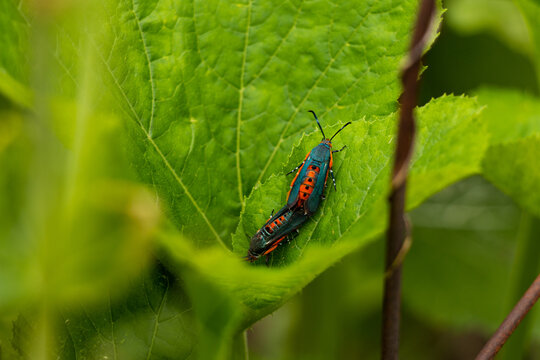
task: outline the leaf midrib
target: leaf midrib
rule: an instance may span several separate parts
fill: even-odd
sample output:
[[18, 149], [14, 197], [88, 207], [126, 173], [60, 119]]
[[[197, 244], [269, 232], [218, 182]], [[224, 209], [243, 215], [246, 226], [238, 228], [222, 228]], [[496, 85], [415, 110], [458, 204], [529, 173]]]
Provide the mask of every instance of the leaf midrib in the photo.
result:
[[249, 34], [251, 22], [252, 2], [254, 0], [249, 0], [245, 34], [244, 39], [244, 45], [241, 69], [240, 80], [238, 113], [237, 117], [236, 138], [236, 165], [238, 186], [238, 190], [239, 198], [242, 211], [245, 207], [245, 199], [243, 193], [242, 184], [242, 180], [240, 162], [240, 142], [242, 118], [243, 101], [245, 86], [244, 88], [245, 69], [247, 53], [247, 50], [249, 42]]
[[135, 0], [131, 1], [132, 8], [132, 12], [134, 16], [143, 47], [143, 51], [145, 55], [146, 60], [149, 73], [149, 79], [151, 87], [152, 98], [151, 99], [151, 113], [148, 128], [148, 134], [150, 138], [152, 138], [155, 106], [156, 99], [155, 88], [155, 82], [154, 78], [153, 69], [151, 63], [149, 50], [146, 44], [146, 40], [141, 25], [140, 19], [135, 10]]
[[221, 238], [200, 206], [192, 195], [187, 187], [183, 182], [159, 147], [152, 138], [142, 123], [140, 118], [133, 106], [133, 105], [127, 96], [113, 72], [108, 63], [103, 57], [103, 56], [96, 45], [92, 40], [92, 45], [96, 50], [100, 59], [104, 64], [115, 85], [119, 90], [131, 111], [133, 113], [134, 119], [145, 136], [145, 138], [156, 151], [161, 158], [167, 168], [173, 176], [197, 211], [203, 219], [220, 245], [229, 251], [230, 251]]

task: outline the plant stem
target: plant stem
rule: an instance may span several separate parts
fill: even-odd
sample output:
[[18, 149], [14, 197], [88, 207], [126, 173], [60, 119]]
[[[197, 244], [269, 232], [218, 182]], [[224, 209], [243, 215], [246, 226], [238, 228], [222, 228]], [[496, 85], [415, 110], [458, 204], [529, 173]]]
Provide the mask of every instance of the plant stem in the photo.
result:
[[249, 360], [249, 356], [247, 340], [247, 330], [246, 330], [239, 333], [234, 337], [232, 345], [232, 349], [230, 360]]
[[540, 296], [540, 274], [534, 281], [519, 301], [494, 334], [484, 346], [476, 358], [476, 360], [484, 360], [493, 359], [519, 324], [531, 309], [534, 305]]
[[[517, 246], [514, 258], [513, 272], [511, 282], [510, 294], [508, 304], [509, 309], [518, 301], [520, 297], [526, 290], [529, 284], [533, 281], [539, 270], [539, 265], [540, 243], [538, 240], [538, 234], [540, 234], [540, 219], [523, 210], [517, 238]], [[501, 354], [503, 359], [513, 359], [525, 357], [527, 339], [531, 330], [532, 320], [529, 316], [528, 318], [523, 320], [519, 327], [508, 341], [504, 349]]]
[[402, 75], [403, 93], [401, 97], [401, 104], [397, 142], [391, 187], [390, 201], [390, 220], [387, 234], [386, 257], [386, 270], [383, 305], [382, 344], [382, 360], [398, 359], [399, 349], [400, 307], [401, 301], [401, 262], [403, 258], [405, 240], [409, 237], [407, 224], [404, 215], [406, 182], [415, 134], [415, 124], [413, 111], [417, 103], [418, 81], [420, 62], [435, 14], [435, 0], [422, 0], [407, 60]]

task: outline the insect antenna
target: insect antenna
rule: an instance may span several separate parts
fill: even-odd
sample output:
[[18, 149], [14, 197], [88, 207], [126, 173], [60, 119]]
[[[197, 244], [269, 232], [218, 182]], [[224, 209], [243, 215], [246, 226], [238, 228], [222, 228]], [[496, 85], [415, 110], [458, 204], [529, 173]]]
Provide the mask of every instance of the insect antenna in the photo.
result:
[[313, 110], [309, 110], [309, 112], [311, 112], [315, 118], [319, 128], [320, 128], [321, 131], [323, 135], [323, 139], [326, 139], [326, 137], [322, 128], [317, 117], [317, 116]]
[[330, 141], [342, 130], [347, 126], [351, 124], [351, 122], [347, 122], [344, 126], [339, 129], [330, 139]]

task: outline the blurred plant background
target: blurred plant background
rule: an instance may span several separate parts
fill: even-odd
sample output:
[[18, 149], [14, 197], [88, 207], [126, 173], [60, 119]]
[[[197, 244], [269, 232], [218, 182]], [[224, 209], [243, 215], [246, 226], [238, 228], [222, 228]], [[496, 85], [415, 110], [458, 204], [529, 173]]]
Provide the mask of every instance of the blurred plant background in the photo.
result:
[[[246, 65], [247, 39], [229, 36], [207, 58], [213, 66], [198, 66], [192, 59], [213, 43], [211, 30], [194, 39], [190, 18], [211, 29], [237, 16], [263, 24], [245, 3], [229, 8], [205, 8], [218, 19], [195, 16], [190, 1], [25, 1], [0, 1], [0, 168], [0, 359], [113, 358], [125, 359], [246, 358], [243, 330], [255, 323], [246, 333], [250, 359], [379, 359], [382, 286], [385, 185], [385, 171], [358, 170], [373, 177], [363, 198], [371, 202], [355, 217], [356, 230], [337, 246], [300, 237], [297, 245], [272, 263], [277, 268], [250, 267], [237, 259], [245, 253], [245, 236], [278, 202], [286, 181], [271, 175], [293, 164], [318, 138], [307, 117], [292, 123], [289, 136], [270, 146], [240, 154], [240, 133], [222, 131], [242, 122], [241, 110], [252, 115], [246, 123], [254, 137], [263, 125], [271, 140], [292, 122], [267, 125], [265, 117], [285, 119], [293, 108], [279, 97], [300, 99], [305, 73], [294, 73], [285, 92], [279, 78], [281, 50], [300, 68], [314, 67], [295, 46], [267, 37], [276, 49], [255, 48], [270, 59], [253, 70], [220, 61], [231, 57]], [[459, 152], [456, 168], [441, 166], [430, 173], [419, 160], [410, 198], [414, 206], [442, 188], [412, 212], [413, 245], [405, 261], [401, 358], [408, 359], [472, 359], [540, 269], [540, 196], [538, 158], [540, 151], [540, 5], [533, 0], [446, 0], [440, 35], [425, 58], [420, 105], [436, 104], [421, 113], [436, 139], [439, 121], [451, 123], [446, 101], [465, 119], [476, 118], [480, 107], [487, 105], [480, 117], [490, 131], [465, 121], [462, 147], [435, 147], [432, 154]], [[335, 61], [351, 73], [330, 74], [333, 86], [344, 87], [351, 74], [360, 74], [361, 83], [348, 88], [354, 100], [321, 105], [328, 93], [309, 91], [297, 107], [326, 107], [330, 124], [356, 119], [358, 134], [379, 136], [387, 155], [393, 128], [390, 120], [398, 93], [397, 67], [407, 45], [407, 26], [414, 17], [415, 1], [381, 1], [381, 8], [388, 6], [390, 32], [374, 30], [367, 39], [366, 71], [355, 59]], [[285, 39], [293, 32], [295, 44], [305, 44], [310, 37], [326, 35], [328, 28], [311, 22], [297, 23], [301, 13], [312, 11], [308, 3], [294, 1], [268, 23]], [[509, 341], [500, 359], [540, 359], [540, 312], [536, 308]], [[341, 141], [360, 151], [382, 148], [344, 133]], [[308, 225], [308, 229], [332, 240], [342, 240], [326, 222]], [[239, 170], [259, 166], [257, 157], [275, 150], [276, 156], [260, 173]], [[342, 28], [335, 22], [336, 44], [326, 43], [336, 55], [349, 50], [349, 41], [336, 51]], [[359, 181], [343, 162], [341, 187]], [[371, 51], [383, 51], [384, 67], [370, 63]], [[228, 143], [238, 147], [236, 157], [217, 158], [215, 154], [226, 153]], [[477, 96], [475, 104], [443, 94]], [[329, 202], [344, 203], [344, 195], [331, 194]], [[480, 167], [476, 162], [487, 146], [487, 131], [491, 140]], [[372, 151], [375, 165], [389, 158]], [[231, 110], [240, 92], [240, 115]], [[128, 52], [132, 43], [149, 50]], [[363, 2], [357, 7], [379, 14]], [[353, 13], [343, 4], [342, 18]], [[385, 84], [375, 95], [370, 87]], [[162, 121], [180, 116], [185, 122]], [[115, 21], [102, 21], [103, 13]]]

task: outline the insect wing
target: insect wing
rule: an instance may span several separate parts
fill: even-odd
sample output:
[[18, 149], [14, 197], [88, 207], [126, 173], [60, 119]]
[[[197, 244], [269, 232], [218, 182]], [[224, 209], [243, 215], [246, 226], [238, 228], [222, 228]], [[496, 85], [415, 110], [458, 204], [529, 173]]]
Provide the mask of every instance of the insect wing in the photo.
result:
[[301, 209], [291, 210], [288, 214], [287, 221], [274, 235], [272, 243], [269, 243], [267, 247], [269, 249], [264, 252], [265, 255], [275, 250], [280, 243], [290, 234], [292, 233], [301, 226], [308, 220], [309, 216], [305, 215]]
[[279, 231], [287, 222], [290, 215], [290, 211], [287, 206], [284, 206], [267, 221], [264, 225], [259, 231], [265, 230], [269, 235], [267, 238], [267, 245], [271, 243], [278, 235]]
[[276, 234], [274, 234], [274, 229], [277, 226], [274, 224], [275, 220], [285, 215], [289, 210], [285, 205], [267, 221], [252, 237], [250, 242], [250, 246], [249, 253], [253, 256], [259, 256], [265, 252], [276, 240]]
[[324, 162], [321, 164], [321, 168], [316, 181], [314, 185], [314, 188], [311, 194], [307, 200], [305, 204], [306, 209], [309, 214], [313, 214], [317, 210], [321, 200], [325, 186], [326, 181], [329, 169], [328, 162]]
[[301, 167], [293, 180], [291, 184], [291, 188], [288, 195], [287, 204], [287, 208], [291, 208], [295, 206], [299, 199], [300, 193], [300, 188], [302, 184], [302, 179], [306, 176], [307, 170], [311, 162], [311, 158], [309, 153], [305, 161], [304, 165]]
[[289, 210], [285, 219], [286, 222], [276, 231], [275, 235], [276, 239], [287, 235], [301, 226], [308, 218], [308, 216], [304, 215], [302, 211], [298, 210]]

